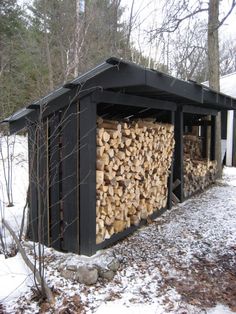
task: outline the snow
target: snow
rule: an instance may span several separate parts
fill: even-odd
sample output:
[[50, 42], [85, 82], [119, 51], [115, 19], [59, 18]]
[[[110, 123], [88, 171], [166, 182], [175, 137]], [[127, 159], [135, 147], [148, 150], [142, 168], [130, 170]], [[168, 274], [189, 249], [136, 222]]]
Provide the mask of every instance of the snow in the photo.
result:
[[[65, 307], [72, 308], [70, 312], [93, 313], [101, 314], [112, 313], [189, 313], [230, 314], [235, 310], [235, 300], [230, 291], [234, 289], [236, 262], [236, 168], [228, 167], [224, 169], [223, 178], [205, 192], [190, 199], [166, 212], [154, 222], [142, 228], [124, 240], [119, 242], [110, 249], [121, 261], [121, 266], [113, 280], [109, 282], [100, 280], [93, 286], [88, 287], [71, 280], [67, 280], [60, 275], [59, 267], [68, 259], [72, 264], [77, 261], [76, 255], [60, 253], [50, 248], [44, 247], [45, 275], [48, 284], [55, 292], [56, 304], [44, 313], [54, 313]], [[2, 303], [9, 314], [19, 311], [26, 313], [40, 312], [40, 305], [32, 299], [33, 279], [19, 254], [14, 257], [6, 259], [0, 254], [0, 313]], [[19, 228], [28, 184], [27, 161], [27, 139], [17, 135], [16, 142], [14, 164], [14, 207], [5, 207], [6, 197], [1, 197], [5, 217], [17, 232]], [[29, 242], [22, 242], [30, 258], [33, 259], [33, 244]], [[100, 252], [91, 258], [81, 257], [85, 261], [99, 259]], [[74, 300], [75, 296], [79, 296], [80, 309]], [[7, 235], [7, 244], [12, 243], [11, 239]], [[2, 182], [2, 168], [0, 168], [0, 177]]]
[[0, 277], [1, 281], [0, 290], [0, 298], [1, 302], [6, 302], [20, 296], [26, 291], [28, 287], [32, 286], [34, 283], [32, 274], [24, 262], [19, 253], [15, 256], [7, 259], [5, 259], [4, 255], [0, 255]]
[[[7, 207], [7, 203], [6, 187], [4, 179], [3, 168], [3, 164], [0, 159], [0, 200], [1, 216], [10, 222], [11, 226], [14, 231], [19, 231], [21, 222], [23, 209], [26, 201], [26, 193], [28, 186], [28, 156], [27, 141], [27, 137], [23, 136], [12, 136], [8, 139], [11, 147], [11, 152], [13, 152], [13, 159], [12, 166], [13, 170], [12, 189], [14, 191], [13, 195], [13, 199], [14, 207]], [[6, 154], [7, 148], [6, 150], [7, 142], [6, 137], [0, 137], [0, 145], [2, 146], [4, 154], [5, 161], [7, 156]], [[6, 231], [6, 245], [11, 245], [12, 241], [10, 236]], [[0, 229], [2, 229], [1, 224], [0, 225]], [[14, 145], [14, 148], [11, 146]]]
[[[6, 207], [7, 203], [7, 198], [3, 170], [3, 164], [0, 160], [0, 197], [1, 217], [8, 221], [14, 231], [19, 232], [22, 216], [23, 208], [25, 203], [26, 193], [28, 185], [28, 166], [27, 162], [28, 158], [27, 141], [27, 137], [23, 136], [11, 136], [9, 139], [11, 153], [14, 149], [13, 164], [13, 179], [12, 183], [13, 187], [13, 195], [14, 207]], [[19, 253], [17, 255], [11, 258], [5, 259], [4, 255], [0, 255], [0, 278], [1, 282], [0, 289], [0, 302], [6, 302], [10, 300], [13, 300], [23, 294], [28, 288], [28, 287], [33, 285], [32, 277], [27, 267], [21, 257]], [[0, 222], [0, 228], [5, 237], [5, 245], [9, 251], [13, 245], [13, 241], [8, 232], [4, 229]], [[6, 155], [7, 137], [0, 137], [0, 144], [3, 150], [3, 156], [6, 161], [7, 153]]]
[[104, 304], [94, 313], [99, 314], [111, 314], [109, 313], [116, 314], [121, 314], [119, 313], [126, 314], [131, 314], [135, 313], [137, 314], [150, 313], [161, 314], [165, 313], [165, 311], [163, 307], [162, 307], [158, 304], [154, 304], [148, 305], [150, 304], [133, 305], [132, 307], [128, 307], [119, 302], [114, 302], [112, 303]]

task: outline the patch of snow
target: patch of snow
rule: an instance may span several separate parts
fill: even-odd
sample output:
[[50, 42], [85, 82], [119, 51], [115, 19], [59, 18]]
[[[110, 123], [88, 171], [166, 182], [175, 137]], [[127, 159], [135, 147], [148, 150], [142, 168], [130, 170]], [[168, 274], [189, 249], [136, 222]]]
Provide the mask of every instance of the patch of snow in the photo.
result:
[[229, 314], [236, 313], [232, 311], [227, 307], [221, 304], [217, 304], [216, 307], [215, 307], [211, 309], [206, 311], [207, 314]]
[[26, 265], [19, 253], [15, 256], [10, 258], [4, 259], [4, 255], [0, 255], [0, 282], [1, 280], [0, 289], [0, 302], [6, 302], [13, 299], [17, 298], [23, 294], [34, 284], [33, 277], [32, 273]]
[[118, 301], [105, 303], [101, 305], [95, 313], [98, 314], [111, 314], [109, 313], [116, 314], [134, 314], [132, 313], [138, 314], [142, 314], [146, 313], [161, 314], [166, 313], [165, 309], [159, 304], [135, 304], [127, 306], [128, 305], [123, 304], [122, 299]]
[[[13, 165], [12, 191], [13, 189], [13, 199], [14, 207], [7, 207], [6, 185], [4, 180], [3, 165], [2, 161], [0, 159], [0, 197], [1, 217], [9, 222], [13, 230], [17, 233], [19, 232], [22, 218], [23, 209], [26, 201], [26, 197], [28, 185], [28, 151], [27, 147], [28, 143], [27, 137], [23, 136], [16, 135], [14, 139], [10, 139], [10, 143], [11, 142], [15, 141], [14, 148]], [[4, 230], [0, 222], [0, 227], [5, 236], [5, 245], [8, 246], [12, 244], [12, 239], [8, 232]], [[6, 159], [7, 142], [5, 137], [1, 137], [1, 144], [3, 149], [4, 157]]]

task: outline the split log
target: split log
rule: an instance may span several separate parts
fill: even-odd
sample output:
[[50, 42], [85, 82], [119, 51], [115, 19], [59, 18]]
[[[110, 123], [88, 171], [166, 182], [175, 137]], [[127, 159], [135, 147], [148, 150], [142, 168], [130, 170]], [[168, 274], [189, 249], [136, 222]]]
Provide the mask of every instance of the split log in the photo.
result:
[[199, 191], [202, 191], [208, 186], [215, 181], [216, 177], [217, 169], [217, 162], [215, 161], [211, 161], [200, 159], [202, 160], [191, 159], [185, 156], [184, 161], [184, 197], [188, 197], [195, 193]]
[[99, 119], [97, 125], [97, 192], [96, 210], [97, 214], [96, 234], [97, 234], [96, 242], [99, 243], [110, 237], [114, 234], [122, 231], [132, 225], [139, 225], [141, 219], [146, 219], [157, 210], [167, 206], [167, 181], [171, 164], [174, 147], [174, 130], [173, 126], [169, 124], [157, 123], [152, 119], [134, 121], [133, 123]]
[[214, 181], [216, 177], [217, 164], [216, 161], [211, 161], [202, 158], [202, 143], [201, 138], [198, 137], [195, 131], [195, 134], [190, 134], [184, 135], [184, 197], [188, 197], [197, 192], [198, 191], [202, 191]]

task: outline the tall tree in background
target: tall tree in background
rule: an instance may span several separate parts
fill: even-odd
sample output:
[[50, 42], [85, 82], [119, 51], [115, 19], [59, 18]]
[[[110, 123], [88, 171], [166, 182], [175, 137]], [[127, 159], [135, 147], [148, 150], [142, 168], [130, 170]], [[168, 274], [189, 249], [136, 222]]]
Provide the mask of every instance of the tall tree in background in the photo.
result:
[[[208, 77], [210, 87], [218, 91], [220, 90], [219, 81], [219, 74], [220, 70], [219, 59], [219, 48], [218, 29], [225, 21], [231, 13], [236, 5], [236, 1], [232, 0], [230, 8], [223, 18], [219, 22], [219, 0], [209, 0], [208, 2], [196, 1], [174, 0], [170, 2], [165, 2], [163, 9], [164, 18], [161, 26], [150, 31], [155, 36], [161, 36], [166, 33], [170, 34], [174, 33], [189, 21], [193, 23], [194, 19], [198, 18], [199, 14], [204, 13], [208, 13], [207, 43]], [[216, 157], [218, 164], [219, 175], [221, 175], [221, 118], [219, 113], [216, 120]], [[184, 63], [182, 58], [180, 62], [181, 66]], [[178, 68], [178, 62], [176, 62], [176, 68]], [[189, 34], [187, 30], [185, 34]]]
[[0, 108], [0, 118], [5, 114], [7, 114], [14, 110], [22, 99], [18, 94], [20, 89], [22, 86], [22, 79], [19, 74], [19, 69], [21, 61], [21, 50], [22, 48], [18, 39], [18, 32], [23, 32], [24, 25], [22, 17], [22, 13], [20, 9], [15, 0], [4, 0], [0, 2], [0, 83], [1, 87]]
[[2, 118], [31, 101], [42, 96], [59, 85], [86, 71], [105, 59], [113, 55], [130, 59], [131, 51], [131, 44], [127, 38], [127, 26], [120, 21], [124, 11], [120, 0], [35, 0], [29, 3], [27, 10], [22, 10], [15, 0], [2, 0], [0, 4], [0, 81], [1, 87], [0, 110], [0, 117]]
[[[219, 0], [209, 0], [208, 19], [208, 59], [209, 83], [209, 87], [217, 91], [220, 91], [220, 76], [219, 71], [220, 73], [219, 60], [219, 37], [218, 33], [219, 23]], [[216, 158], [218, 166], [218, 175], [221, 176], [221, 168], [222, 170], [221, 163], [222, 163], [221, 158], [221, 115], [222, 114], [218, 113], [216, 119]]]

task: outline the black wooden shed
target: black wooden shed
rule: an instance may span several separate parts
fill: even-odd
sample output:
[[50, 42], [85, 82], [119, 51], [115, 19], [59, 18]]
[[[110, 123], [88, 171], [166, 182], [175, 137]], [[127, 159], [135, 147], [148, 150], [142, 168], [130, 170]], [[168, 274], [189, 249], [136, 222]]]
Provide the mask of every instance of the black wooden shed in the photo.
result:
[[[158, 121], [174, 124], [175, 144], [175, 151], [168, 181], [168, 202], [166, 207], [154, 213], [151, 218], [154, 218], [172, 205], [172, 196], [182, 201], [184, 200], [183, 189], [184, 185], [183, 174], [183, 133], [195, 126], [202, 126], [201, 133], [206, 135], [205, 128], [211, 128], [211, 159], [215, 160], [215, 121], [218, 111], [236, 109], [236, 100], [194, 82], [180, 80], [155, 70], [144, 68], [133, 63], [112, 57], [97, 67], [21, 110], [3, 121], [9, 124], [10, 132], [14, 133], [26, 127], [29, 135], [30, 191], [30, 226], [29, 237], [34, 241], [40, 240], [47, 245], [59, 250], [88, 255], [92, 255], [99, 249], [106, 247], [134, 230], [139, 226], [131, 226], [122, 232], [114, 234], [111, 238], [96, 245], [96, 124], [97, 116], [120, 120], [153, 117]], [[37, 233], [39, 223], [43, 232], [43, 237]], [[212, 118], [206, 120], [202, 118], [207, 116]], [[142, 220], [140, 225], [146, 222]]]

